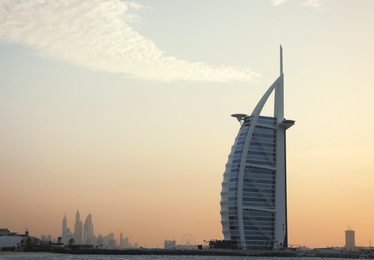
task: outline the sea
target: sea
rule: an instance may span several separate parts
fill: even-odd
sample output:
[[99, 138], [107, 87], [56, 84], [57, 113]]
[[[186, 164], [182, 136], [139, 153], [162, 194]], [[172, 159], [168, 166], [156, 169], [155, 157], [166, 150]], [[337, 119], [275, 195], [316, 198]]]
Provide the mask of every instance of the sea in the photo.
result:
[[[43, 253], [34, 253], [12, 252], [0, 252], [0, 259], [21, 260], [41, 260], [45, 259], [58, 260], [258, 260], [284, 260], [288, 259], [307, 260], [318, 260], [323, 258], [315, 257], [266, 257], [244, 256], [187, 256], [179, 255], [175, 256], [161, 255], [75, 255], [65, 254]], [[342, 259], [340, 258], [328, 258], [330, 260]]]

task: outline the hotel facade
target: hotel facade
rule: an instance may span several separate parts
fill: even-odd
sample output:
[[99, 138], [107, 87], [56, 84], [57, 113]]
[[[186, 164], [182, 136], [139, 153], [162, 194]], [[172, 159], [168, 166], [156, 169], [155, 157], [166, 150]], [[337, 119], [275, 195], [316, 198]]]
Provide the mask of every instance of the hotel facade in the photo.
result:
[[[242, 114], [231, 115], [240, 121], [240, 129], [230, 153], [223, 178], [221, 196], [221, 222], [224, 239], [229, 241], [239, 248], [251, 250], [275, 250], [288, 246], [287, 225], [287, 201], [286, 178], [286, 130], [294, 124], [294, 120], [285, 120], [284, 115], [284, 82], [282, 48], [280, 46], [280, 75], [265, 93], [250, 115]], [[263, 108], [269, 97], [274, 91], [274, 117], [260, 116]]]

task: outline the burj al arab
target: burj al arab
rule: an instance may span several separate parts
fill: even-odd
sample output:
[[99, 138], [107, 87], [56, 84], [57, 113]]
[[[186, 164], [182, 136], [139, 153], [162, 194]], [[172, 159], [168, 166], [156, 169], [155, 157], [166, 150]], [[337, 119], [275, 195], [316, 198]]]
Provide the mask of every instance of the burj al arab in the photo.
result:
[[[253, 250], [277, 250], [288, 246], [287, 221], [287, 194], [286, 171], [286, 130], [294, 125], [295, 121], [284, 119], [284, 80], [282, 47], [280, 47], [280, 75], [264, 94], [251, 114], [232, 114], [240, 123], [240, 129], [230, 153], [223, 177], [221, 196], [221, 221], [224, 240], [230, 241], [238, 248]], [[261, 111], [274, 91], [274, 116], [262, 116]]]

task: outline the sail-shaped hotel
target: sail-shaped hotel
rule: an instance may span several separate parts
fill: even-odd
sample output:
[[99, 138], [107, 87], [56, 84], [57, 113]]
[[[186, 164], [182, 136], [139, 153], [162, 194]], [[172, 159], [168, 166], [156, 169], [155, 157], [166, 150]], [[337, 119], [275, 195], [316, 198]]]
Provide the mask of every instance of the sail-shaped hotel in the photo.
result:
[[[283, 68], [282, 47], [280, 47], [280, 75], [265, 93], [250, 115], [242, 114], [234, 114], [233, 117], [237, 118], [241, 125], [240, 129], [230, 153], [223, 178], [221, 196], [221, 220], [224, 237], [238, 248], [253, 250], [273, 250], [288, 247], [287, 234], [287, 206], [286, 173], [286, 130], [294, 124], [294, 120], [285, 120], [284, 115], [284, 81]], [[274, 117], [260, 116], [263, 107], [274, 90]]]

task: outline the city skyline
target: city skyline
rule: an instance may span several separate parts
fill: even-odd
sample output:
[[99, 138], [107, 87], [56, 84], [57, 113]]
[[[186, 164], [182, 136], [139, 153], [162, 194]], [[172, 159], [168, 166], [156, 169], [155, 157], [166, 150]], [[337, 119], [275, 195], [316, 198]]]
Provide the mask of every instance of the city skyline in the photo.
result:
[[[220, 194], [228, 151], [239, 128], [229, 115], [250, 112], [279, 74], [278, 45], [282, 44], [284, 51], [285, 94], [287, 117], [298, 121], [287, 137], [287, 192], [288, 244], [313, 247], [342, 246], [346, 243], [342, 232], [349, 225], [355, 232], [355, 246], [368, 246], [368, 241], [374, 241], [374, 212], [368, 208], [368, 201], [373, 195], [374, 173], [374, 125], [370, 120], [373, 109], [374, 89], [371, 85], [374, 56], [373, 1], [328, 0], [238, 1], [193, 0], [182, 3], [171, 0], [155, 1], [143, 0], [131, 1], [103, 0], [81, 1], [6, 1], [0, 1], [0, 174], [0, 226], [22, 234], [26, 227], [34, 237], [49, 233], [53, 238], [61, 235], [61, 221], [66, 213], [70, 230], [74, 232], [76, 210], [79, 209], [81, 222], [91, 213], [95, 234], [122, 233], [143, 247], [163, 247], [165, 238], [178, 240], [186, 233], [193, 234], [197, 243], [212, 239], [223, 239], [220, 211]], [[263, 110], [263, 116], [273, 116], [273, 109], [267, 103]]]
[[[77, 210], [75, 216], [74, 231], [72, 232], [68, 226], [68, 219], [65, 214], [62, 220], [61, 242], [66, 245], [69, 245], [73, 240], [73, 244], [98, 246], [102, 247], [117, 248], [129, 248], [133, 247], [128, 237], [124, 236], [121, 231], [119, 235], [117, 240], [116, 236], [113, 232], [109, 232], [107, 235], [97, 234], [97, 236], [94, 232], [94, 227], [92, 219], [92, 215], [89, 213], [86, 217], [84, 223], [81, 220], [81, 216], [79, 210]], [[57, 242], [59, 236], [53, 240]], [[135, 241], [134, 246], [137, 247], [137, 243]], [[48, 237], [52, 237], [49, 234]]]

